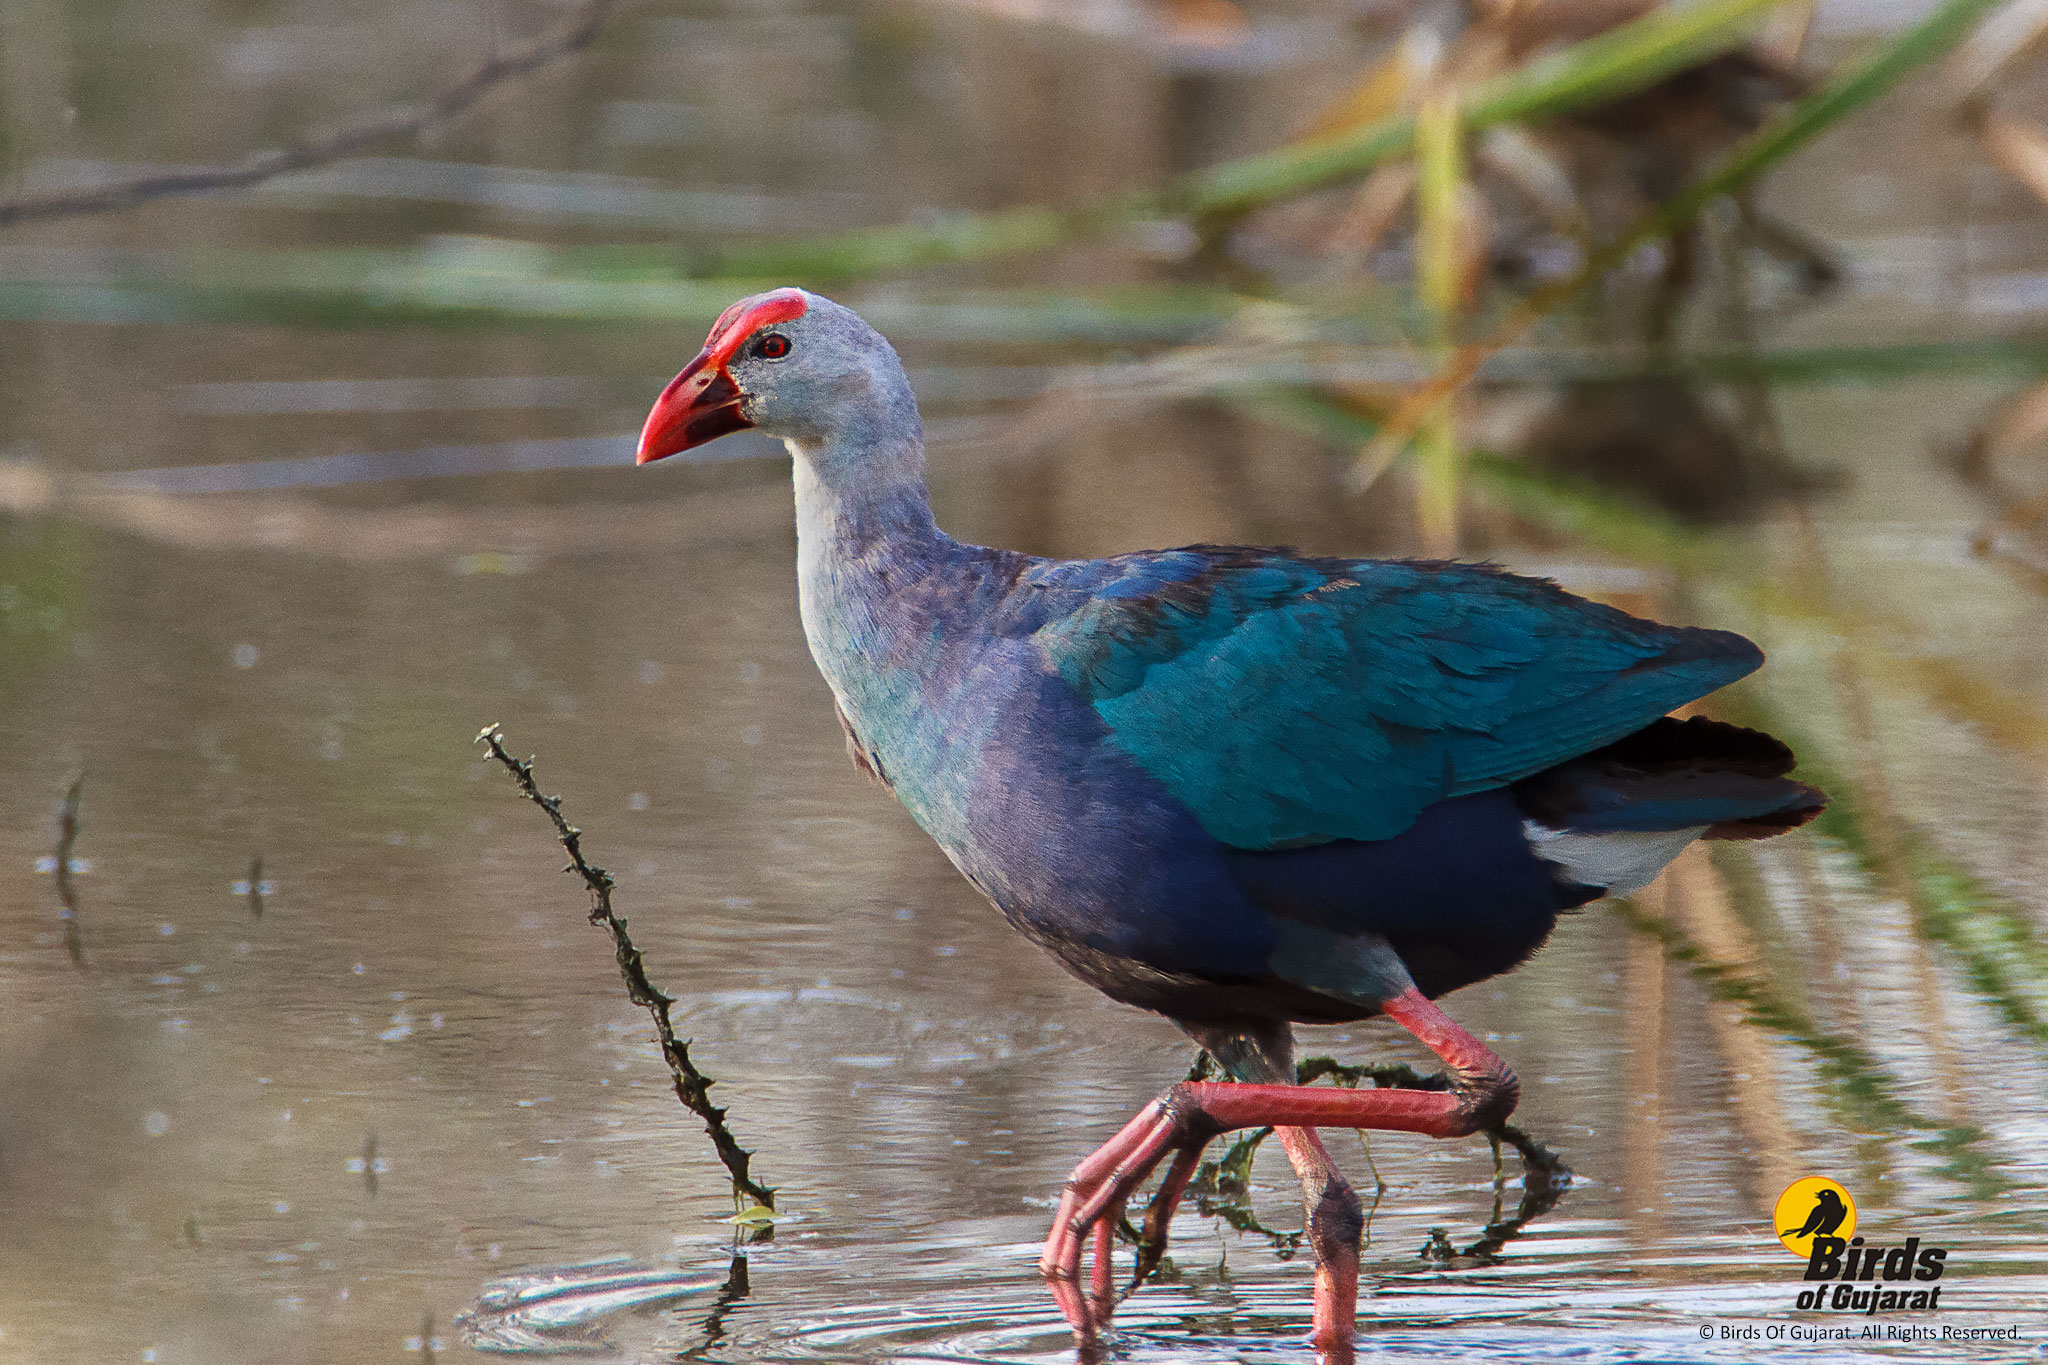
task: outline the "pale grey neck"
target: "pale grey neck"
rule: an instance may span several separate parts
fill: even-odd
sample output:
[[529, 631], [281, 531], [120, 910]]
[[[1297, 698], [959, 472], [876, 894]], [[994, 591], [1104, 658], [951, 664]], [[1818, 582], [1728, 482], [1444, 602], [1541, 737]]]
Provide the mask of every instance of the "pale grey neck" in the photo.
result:
[[831, 561], [920, 558], [947, 541], [932, 519], [925, 482], [922, 442], [914, 438], [852, 451], [843, 440], [814, 445], [788, 440], [793, 456], [800, 566], [827, 568]]
[[811, 651], [846, 716], [864, 724], [877, 682], [875, 658], [901, 621], [902, 594], [911, 584], [926, 581], [949, 560], [954, 543], [934, 525], [921, 472], [921, 450], [864, 451], [875, 459], [860, 466], [791, 444], [794, 452], [800, 616]]

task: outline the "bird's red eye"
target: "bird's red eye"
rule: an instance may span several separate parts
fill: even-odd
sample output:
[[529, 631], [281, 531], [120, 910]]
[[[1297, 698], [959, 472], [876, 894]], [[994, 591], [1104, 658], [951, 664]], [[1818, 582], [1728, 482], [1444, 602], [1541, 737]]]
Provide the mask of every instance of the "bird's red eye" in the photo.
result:
[[764, 359], [775, 360], [780, 359], [789, 354], [792, 348], [790, 340], [783, 334], [771, 331], [762, 337], [758, 346], [758, 352]]

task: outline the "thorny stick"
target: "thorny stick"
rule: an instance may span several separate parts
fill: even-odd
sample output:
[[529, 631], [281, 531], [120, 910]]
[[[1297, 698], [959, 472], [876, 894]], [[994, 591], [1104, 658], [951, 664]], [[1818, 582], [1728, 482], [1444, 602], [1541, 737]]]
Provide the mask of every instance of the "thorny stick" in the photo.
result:
[[78, 904], [71, 873], [72, 854], [78, 831], [78, 817], [83, 780], [82, 775], [73, 781], [59, 809], [59, 838], [55, 852], [53, 869], [61, 905], [59, 916], [62, 921], [65, 947], [74, 965], [82, 970], [85, 966], [81, 934], [77, 918]]
[[580, 848], [581, 830], [568, 822], [561, 813], [559, 797], [544, 796], [534, 782], [532, 761], [517, 760], [504, 748], [501, 729], [495, 723], [481, 730], [476, 739], [510, 772], [522, 795], [540, 807], [549, 817], [571, 861], [564, 871], [580, 875], [591, 895], [590, 921], [610, 931], [618, 965], [632, 1002], [647, 1009], [654, 1022], [678, 1099], [704, 1122], [717, 1154], [729, 1173], [737, 1202], [743, 1196], [766, 1208], [774, 1209], [774, 1189], [754, 1181], [749, 1172], [752, 1154], [738, 1144], [726, 1122], [727, 1110], [712, 1103], [707, 1092], [714, 1083], [697, 1069], [688, 1052], [688, 1042], [676, 1038], [669, 1015], [674, 1000], [654, 987], [645, 974], [641, 954], [628, 935], [627, 921], [614, 913], [610, 897], [615, 884], [608, 871], [587, 861]]
[[0, 226], [33, 219], [122, 211], [159, 198], [218, 190], [246, 188], [284, 173], [309, 169], [360, 154], [380, 143], [425, 131], [462, 113], [496, 87], [587, 46], [623, 0], [585, 0], [561, 25], [511, 52], [492, 57], [463, 78], [422, 99], [361, 114], [325, 138], [251, 156], [238, 163], [156, 174], [89, 187], [0, 201]]

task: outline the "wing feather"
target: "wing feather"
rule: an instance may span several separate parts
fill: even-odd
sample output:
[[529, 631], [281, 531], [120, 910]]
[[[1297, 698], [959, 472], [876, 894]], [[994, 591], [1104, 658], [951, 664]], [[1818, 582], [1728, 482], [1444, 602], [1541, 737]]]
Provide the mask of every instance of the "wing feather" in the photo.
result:
[[1432, 802], [1502, 786], [1611, 742], [1760, 666], [1762, 655], [1751, 642], [1731, 633], [1660, 625], [1572, 595], [1550, 583], [1475, 564], [1302, 558], [1277, 550], [1195, 546], [1101, 561], [1047, 562], [1027, 573], [1019, 587], [1038, 595], [1029, 626], [1048, 663], [1104, 719], [1113, 742], [1167, 787], [1219, 841], [1237, 848], [1264, 849], [1399, 835]]

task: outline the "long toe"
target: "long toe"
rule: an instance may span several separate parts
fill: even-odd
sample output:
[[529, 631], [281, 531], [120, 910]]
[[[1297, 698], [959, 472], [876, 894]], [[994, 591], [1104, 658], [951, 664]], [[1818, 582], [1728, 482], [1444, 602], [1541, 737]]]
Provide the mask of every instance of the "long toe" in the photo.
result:
[[[1160, 1193], [1172, 1197], [1163, 1207], [1156, 1196], [1147, 1227], [1156, 1225], [1161, 1239], [1172, 1208], [1213, 1132], [1213, 1125], [1191, 1117], [1189, 1108], [1154, 1101], [1109, 1142], [1076, 1167], [1064, 1192], [1040, 1259], [1040, 1268], [1056, 1301], [1083, 1348], [1090, 1347], [1109, 1322], [1117, 1302], [1112, 1259], [1116, 1227], [1132, 1193], [1170, 1152], [1178, 1156]], [[1083, 1259], [1092, 1244], [1094, 1260], [1083, 1287]]]

